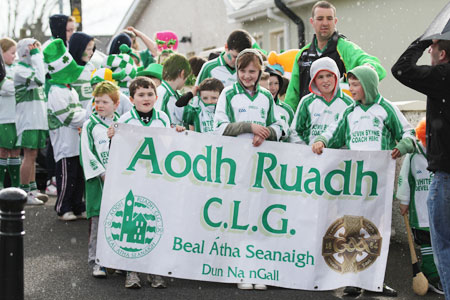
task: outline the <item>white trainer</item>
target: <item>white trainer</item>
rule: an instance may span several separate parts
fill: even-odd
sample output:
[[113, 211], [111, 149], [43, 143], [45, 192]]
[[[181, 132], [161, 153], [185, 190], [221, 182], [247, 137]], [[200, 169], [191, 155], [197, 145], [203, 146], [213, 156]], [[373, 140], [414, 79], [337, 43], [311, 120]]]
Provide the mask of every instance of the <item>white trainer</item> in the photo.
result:
[[36, 198], [35, 197], [32, 192], [28, 192], [26, 205], [43, 205], [44, 203], [44, 202]]
[[253, 284], [249, 283], [238, 283], [237, 285], [238, 289], [245, 290], [252, 290], [253, 288]]
[[77, 220], [77, 218], [72, 211], [70, 211], [65, 213], [61, 216], [58, 216], [58, 219], [64, 221], [72, 221]]
[[40, 193], [38, 190], [35, 190], [31, 191], [31, 192], [35, 198], [40, 200], [45, 203], [46, 202], [47, 202], [49, 198], [48, 195]]
[[50, 196], [57, 196], [57, 193], [56, 182], [48, 180], [47, 182], [47, 186], [45, 190], [45, 194], [46, 194]]
[[267, 290], [267, 286], [263, 284], [255, 284], [254, 287], [255, 290], [262, 290], [260, 291], [264, 290]]

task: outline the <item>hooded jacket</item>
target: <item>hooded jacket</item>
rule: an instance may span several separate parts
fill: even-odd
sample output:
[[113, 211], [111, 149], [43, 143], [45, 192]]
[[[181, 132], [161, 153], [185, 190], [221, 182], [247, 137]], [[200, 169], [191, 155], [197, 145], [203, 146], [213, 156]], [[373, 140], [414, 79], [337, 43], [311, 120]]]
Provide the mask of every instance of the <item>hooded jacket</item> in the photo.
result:
[[415, 149], [415, 131], [398, 108], [379, 94], [377, 86], [378, 84], [378, 77], [376, 72], [372, 68], [365, 66], [361, 66], [355, 68], [349, 72], [357, 77], [360, 82], [365, 94], [365, 99], [364, 103], [357, 101], [345, 111], [342, 119], [338, 124], [334, 123], [320, 136], [314, 141], [322, 141], [328, 148], [340, 148], [345, 145], [352, 150], [390, 150], [397, 148], [401, 154], [412, 153]]
[[[0, 82], [2, 82], [6, 75], [5, 65], [2, 57], [2, 53], [1, 53], [0, 54]], [[1, 52], [1, 50], [0, 51]]]
[[357, 77], [360, 82], [365, 94], [365, 99], [363, 104], [360, 100], [362, 99], [355, 99], [359, 105], [369, 106], [373, 104], [376, 100], [379, 94], [378, 87], [379, 82], [377, 73], [371, 68], [366, 66], [361, 66], [355, 68], [348, 73], [352, 74]]
[[52, 15], [49, 19], [50, 28], [52, 36], [54, 39], [58, 38], [62, 39], [65, 45], [67, 45], [66, 30], [68, 18], [68, 16], [61, 14], [54, 14], [56, 15]]
[[[340, 74], [338, 67], [334, 60], [328, 57], [324, 57], [315, 61], [311, 64], [310, 73], [311, 78], [309, 86], [309, 91], [323, 98], [328, 101], [330, 101], [334, 98], [336, 94], [339, 89], [338, 86], [339, 82]], [[331, 98], [332, 99], [326, 99], [320, 91], [315, 82], [317, 76], [320, 71], [327, 71], [333, 73], [335, 78], [335, 84]]]
[[126, 44], [129, 47], [131, 47], [132, 41], [130, 37], [125, 33], [120, 33], [120, 34], [114, 37], [111, 43], [109, 51], [109, 55], [114, 54], [121, 54], [120, 47], [122, 44]]
[[[93, 40], [94, 38], [89, 35], [86, 34], [81, 32], [75, 32], [71, 37], [69, 43], [69, 51], [73, 58], [79, 66], [84, 66], [87, 64], [82, 59], [84, 53], [87, 46], [89, 42]], [[95, 47], [94, 50], [95, 52]]]
[[[340, 75], [338, 67], [334, 60], [328, 57], [322, 57], [312, 63], [310, 70], [311, 80], [309, 86], [310, 93], [302, 98], [295, 114], [294, 120], [291, 124], [289, 142], [311, 145], [315, 139], [325, 132], [330, 126], [337, 125], [342, 118], [345, 110], [355, 102], [340, 89], [338, 81]], [[335, 75], [335, 84], [331, 99], [325, 99], [315, 83], [315, 79], [319, 72], [324, 70], [330, 72]]]

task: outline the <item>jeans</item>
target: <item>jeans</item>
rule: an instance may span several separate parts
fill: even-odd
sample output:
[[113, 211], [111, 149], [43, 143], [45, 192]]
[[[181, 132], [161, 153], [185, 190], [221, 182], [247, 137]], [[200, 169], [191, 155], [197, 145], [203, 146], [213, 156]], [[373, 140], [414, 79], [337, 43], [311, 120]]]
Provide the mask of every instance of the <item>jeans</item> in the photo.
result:
[[431, 237], [435, 260], [444, 290], [446, 299], [450, 299], [450, 173], [439, 171], [437, 171], [434, 176], [432, 183], [431, 183], [427, 201], [429, 216]]

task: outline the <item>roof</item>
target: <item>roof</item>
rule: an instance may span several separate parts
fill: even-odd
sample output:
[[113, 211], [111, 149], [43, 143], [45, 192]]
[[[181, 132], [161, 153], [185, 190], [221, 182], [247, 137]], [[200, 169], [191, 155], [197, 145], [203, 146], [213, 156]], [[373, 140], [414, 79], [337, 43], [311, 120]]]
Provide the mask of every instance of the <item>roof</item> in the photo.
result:
[[[228, 18], [237, 22], [242, 22], [257, 19], [255, 18], [266, 17], [267, 15], [267, 9], [273, 9], [274, 12], [279, 12], [278, 7], [277, 9], [274, 0], [224, 0], [227, 10], [227, 14]], [[316, 0], [283, 0], [284, 4], [290, 8], [304, 5], [316, 2]]]

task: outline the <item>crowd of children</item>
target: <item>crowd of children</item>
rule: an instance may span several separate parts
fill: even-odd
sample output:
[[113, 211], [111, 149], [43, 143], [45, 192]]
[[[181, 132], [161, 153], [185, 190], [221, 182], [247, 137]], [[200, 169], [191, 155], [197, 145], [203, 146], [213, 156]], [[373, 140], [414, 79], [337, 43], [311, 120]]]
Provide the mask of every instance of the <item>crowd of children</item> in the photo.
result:
[[[178, 131], [189, 130], [204, 133], [251, 139], [256, 148], [266, 140], [312, 145], [312, 151], [320, 155], [325, 147], [361, 150], [392, 150], [392, 157], [397, 158], [407, 153], [397, 196], [402, 202], [402, 213], [406, 212], [409, 203], [411, 220], [421, 244], [429, 278], [438, 291], [439, 279], [434, 264], [425, 258], [432, 250], [426, 235], [427, 220], [423, 215], [424, 206], [423, 195], [414, 194], [414, 179], [411, 171], [421, 168], [423, 176], [432, 176], [424, 170], [425, 144], [417, 142], [414, 131], [400, 111], [378, 92], [378, 75], [370, 66], [361, 66], [348, 71], [348, 79], [351, 97], [340, 88], [339, 81], [341, 75], [335, 61], [325, 56], [311, 63], [309, 94], [301, 99], [296, 111], [283, 102], [281, 93], [286, 90], [286, 80], [280, 67], [269, 65], [263, 53], [254, 47], [251, 36], [245, 30], [235, 30], [228, 36], [223, 53], [209, 61], [196, 57], [189, 60], [183, 55], [177, 53], [173, 39], [166, 41], [157, 38], [156, 42], [135, 28], [129, 27], [112, 40], [108, 56], [102, 56], [103, 62], [99, 64], [92, 59], [96, 52], [95, 39], [87, 34], [74, 31], [74, 20], [68, 16], [56, 15], [49, 18], [53, 36], [42, 48], [39, 42], [31, 38], [22, 39], [18, 43], [8, 38], [1, 39], [0, 44], [6, 69], [6, 76], [0, 84], [0, 189], [4, 186], [5, 174], [9, 174], [11, 186], [20, 187], [27, 192], [27, 205], [40, 205], [49, 198], [37, 190], [35, 175], [35, 163], [38, 150], [47, 147], [46, 142], [48, 134], [55, 164], [57, 198], [55, 208], [58, 218], [64, 222], [89, 218], [88, 262], [94, 277], [107, 277], [106, 269], [95, 262], [98, 224], [110, 143], [114, 135], [113, 123], [118, 122], [137, 126], [173, 128]], [[141, 288], [139, 276], [136, 272], [126, 272], [126, 288]], [[166, 287], [163, 277], [148, 274], [147, 278], [153, 287]], [[181, 93], [192, 71], [197, 76], [192, 90]], [[268, 289], [264, 284], [238, 283], [240, 289]], [[145, 44], [146, 49], [139, 52], [137, 38]], [[358, 293], [357, 288], [348, 287], [348, 293]], [[355, 132], [367, 132], [371, 135], [362, 137]]]

